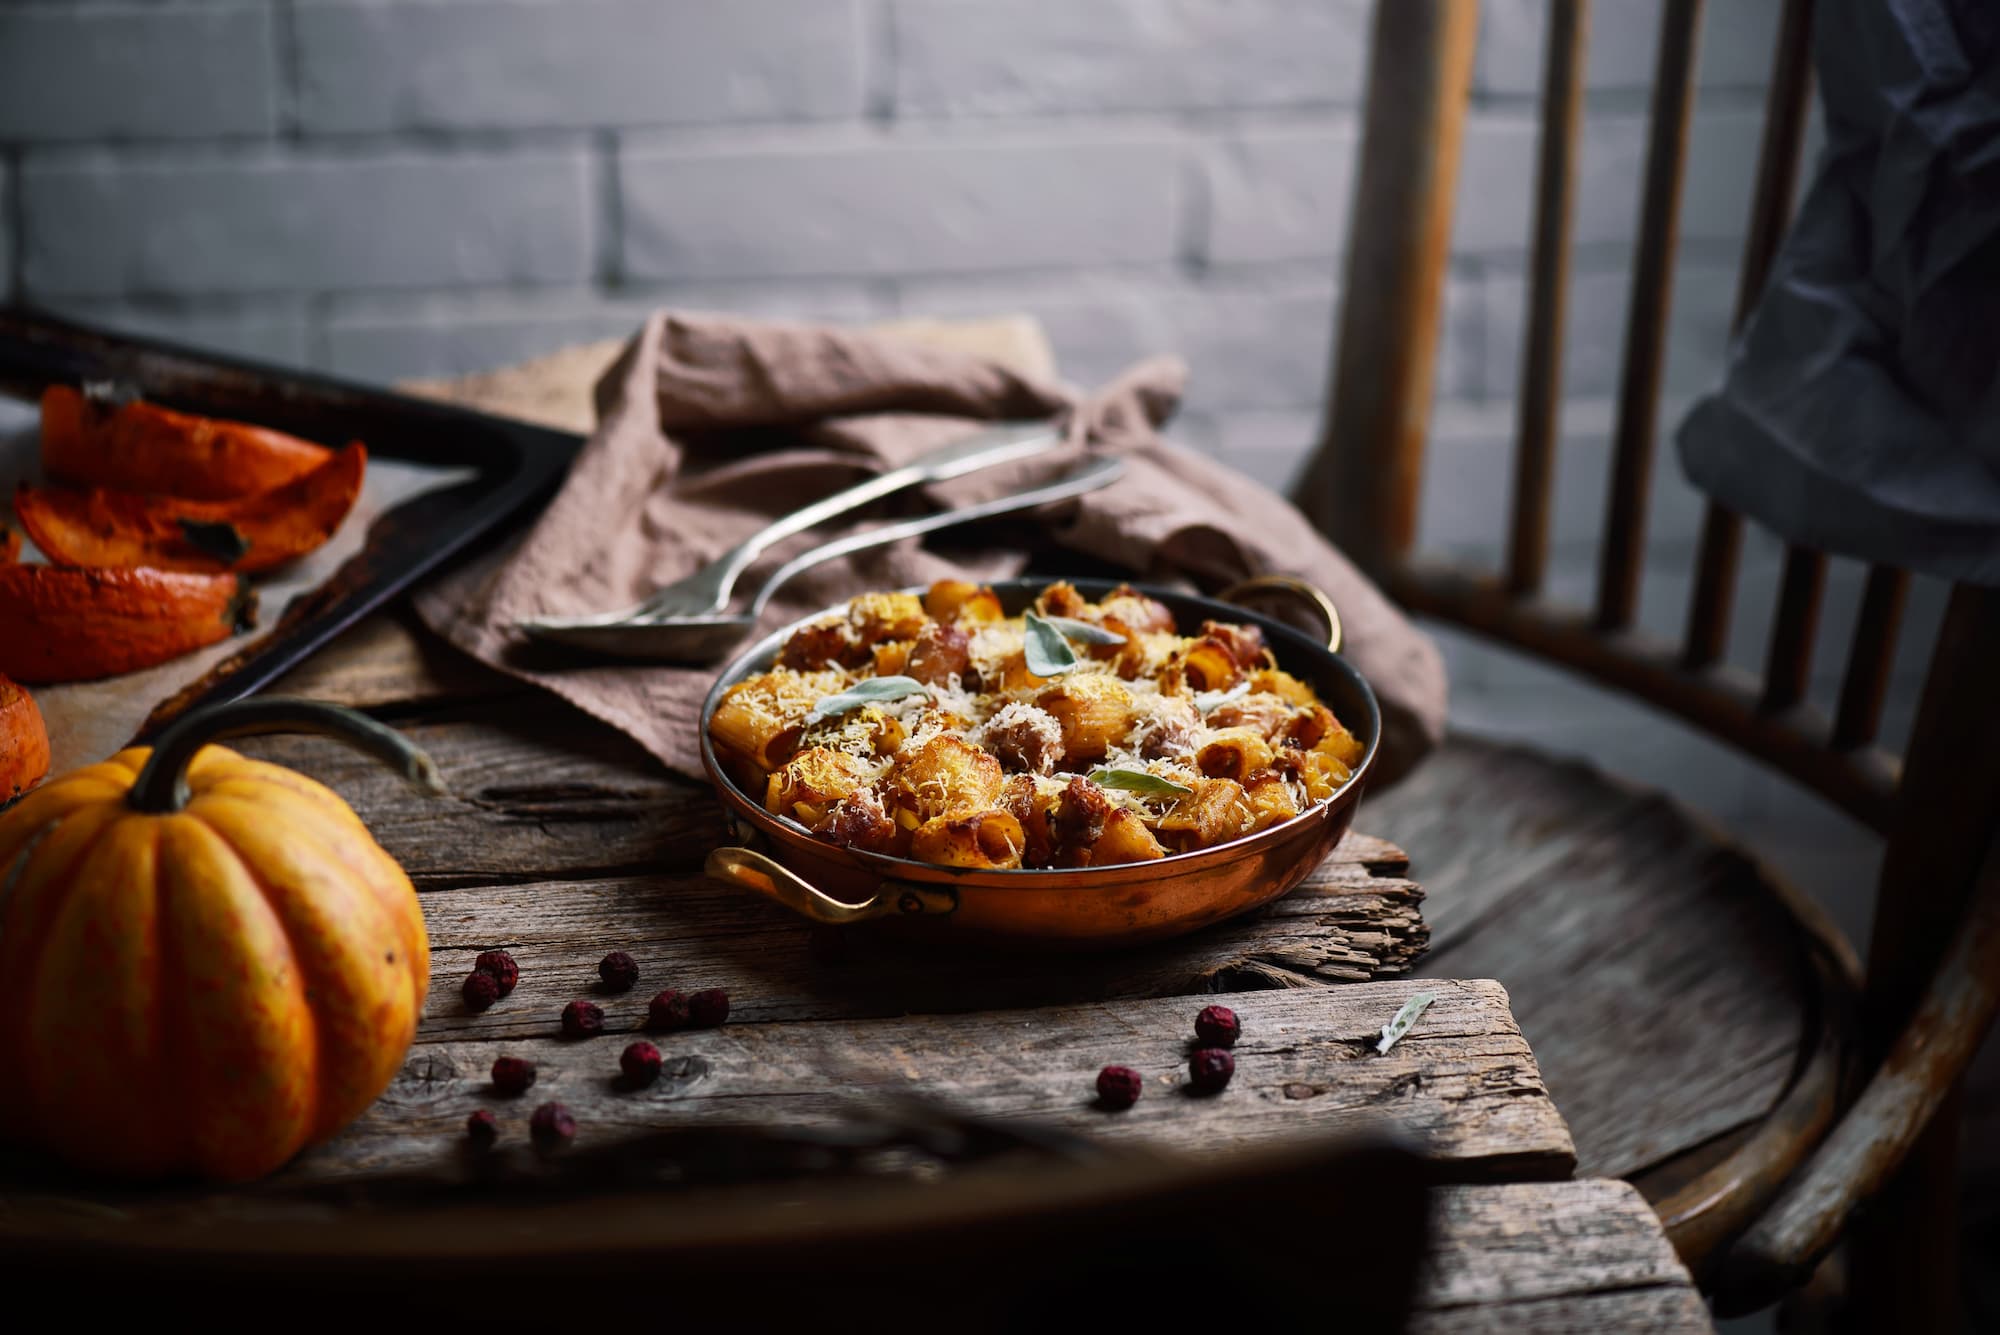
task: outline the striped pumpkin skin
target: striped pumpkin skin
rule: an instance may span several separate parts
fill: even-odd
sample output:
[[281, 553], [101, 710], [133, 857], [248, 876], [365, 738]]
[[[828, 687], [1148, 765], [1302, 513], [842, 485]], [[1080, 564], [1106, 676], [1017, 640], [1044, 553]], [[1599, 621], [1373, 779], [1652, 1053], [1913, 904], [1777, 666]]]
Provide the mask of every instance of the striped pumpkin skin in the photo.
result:
[[208, 744], [186, 766], [187, 800], [177, 811], [141, 812], [127, 799], [150, 751], [138, 747], [47, 782], [0, 816], [0, 1065], [13, 1089], [0, 1104], [0, 1134], [103, 1174], [132, 1178], [189, 1176], [237, 1182], [261, 1177], [353, 1121], [387, 1086], [409, 1049], [429, 979], [428, 941], [416, 893], [407, 877], [339, 797], [309, 777]]

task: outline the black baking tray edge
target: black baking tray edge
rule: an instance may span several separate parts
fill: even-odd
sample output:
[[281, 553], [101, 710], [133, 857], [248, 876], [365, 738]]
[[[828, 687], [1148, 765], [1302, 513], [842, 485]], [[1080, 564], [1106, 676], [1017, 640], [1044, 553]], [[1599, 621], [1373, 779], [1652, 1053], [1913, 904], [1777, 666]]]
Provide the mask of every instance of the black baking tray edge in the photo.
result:
[[271, 683], [349, 627], [500, 526], [552, 496], [584, 441], [580, 436], [328, 377], [111, 333], [15, 306], [0, 306], [0, 394], [35, 399], [49, 384], [110, 380], [132, 385], [146, 398], [178, 409], [257, 423], [333, 446], [360, 439], [373, 456], [474, 471], [469, 480], [419, 495], [385, 512], [370, 526], [363, 548], [317, 589], [294, 598], [267, 630], [171, 699], [157, 705], [135, 740], [142, 741], [188, 710], [248, 696]]

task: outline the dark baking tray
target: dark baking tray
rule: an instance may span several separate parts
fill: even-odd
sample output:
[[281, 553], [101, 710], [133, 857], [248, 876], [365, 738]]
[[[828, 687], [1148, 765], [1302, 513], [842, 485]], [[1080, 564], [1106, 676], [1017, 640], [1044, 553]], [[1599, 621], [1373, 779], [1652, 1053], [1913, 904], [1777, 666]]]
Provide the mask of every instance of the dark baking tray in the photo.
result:
[[359, 438], [374, 456], [473, 471], [471, 479], [415, 497], [381, 514], [370, 527], [363, 548], [317, 589], [293, 599], [269, 629], [168, 701], [158, 703], [138, 737], [142, 740], [188, 709], [244, 697], [269, 684], [347, 628], [489, 533], [552, 495], [583, 442], [579, 436], [340, 380], [106, 332], [36, 312], [0, 306], [0, 393], [36, 399], [49, 384], [111, 379], [133, 385], [145, 397], [179, 409], [254, 422], [333, 446]]

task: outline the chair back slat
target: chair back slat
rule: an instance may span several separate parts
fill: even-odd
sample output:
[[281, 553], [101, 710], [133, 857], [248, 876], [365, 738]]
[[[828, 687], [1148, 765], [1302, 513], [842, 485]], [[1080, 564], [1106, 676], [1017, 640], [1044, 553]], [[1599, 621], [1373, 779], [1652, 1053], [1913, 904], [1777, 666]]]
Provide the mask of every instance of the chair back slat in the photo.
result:
[[1583, 115], [1584, 61], [1590, 17], [1590, 0], [1557, 0], [1551, 7], [1542, 95], [1533, 245], [1520, 391], [1507, 580], [1509, 592], [1526, 596], [1540, 591], [1546, 571], [1562, 371], [1562, 352], [1568, 291], [1577, 152]]
[[1791, 544], [1787, 549], [1780, 586], [1780, 594], [1766, 661], [1761, 709], [1769, 713], [1780, 713], [1801, 703], [1805, 699], [1826, 580], [1827, 564], [1824, 554]]
[[1892, 566], [1877, 565], [1870, 567], [1847, 660], [1830, 744], [1837, 750], [1848, 750], [1874, 742], [1879, 730], [1881, 713], [1909, 586], [1908, 572]]
[[1707, 504], [1695, 562], [1695, 574], [1681, 663], [1688, 671], [1701, 671], [1717, 665], [1726, 653], [1737, 568], [1742, 542], [1742, 525], [1739, 515], [1712, 501]]
[[[1580, 94], [1590, 8], [1584, 0], [1549, 0], [1524, 365], [1508, 550], [1499, 568], [1417, 559], [1413, 551], [1443, 281], [1478, 14], [1477, 0], [1380, 0], [1375, 9], [1365, 121], [1332, 380], [1320, 442], [1294, 493], [1302, 509], [1407, 608], [1485, 633], [1644, 699], [1789, 775], [1878, 831], [1888, 829], [1902, 766], [1875, 742], [1904, 594], [1896, 571], [1875, 572], [1843, 676], [1838, 721], [1805, 699], [1828, 565], [1811, 551], [1790, 551], [1762, 677], [1725, 664], [1745, 526], [1734, 512], [1710, 505], [1703, 525], [1685, 641], [1675, 644], [1634, 629], [1680, 202], [1703, 0], [1662, 0], [1637, 252], [1595, 607], [1569, 609], [1544, 600], [1571, 211], [1576, 205]], [[1810, 102], [1812, 0], [1783, 0], [1737, 300], [1739, 328], [1761, 293], [1790, 220]]]
[[1621, 630], [1631, 626], [1636, 612], [1645, 545], [1646, 518], [1678, 232], [1678, 218], [1695, 90], [1696, 45], [1703, 0], [1666, 0], [1662, 13], [1634, 273], [1626, 332], [1605, 530], [1600, 556], [1596, 620], [1601, 629]]
[[[1738, 331], [1758, 300], [1791, 217], [1812, 86], [1810, 43], [1813, 0], [1785, 0], [1773, 55], [1756, 179], [1731, 328]], [[1683, 662], [1693, 671], [1719, 663], [1725, 652], [1741, 541], [1741, 520], [1735, 513], [1712, 501], [1707, 506], [1697, 559], [1695, 585], [1687, 622]]]
[[1376, 5], [1363, 137], [1355, 186], [1332, 384], [1319, 445], [1294, 492], [1301, 509], [1366, 569], [1379, 571], [1414, 544], [1437, 341], [1465, 116], [1478, 28], [1478, 0], [1428, 0]]

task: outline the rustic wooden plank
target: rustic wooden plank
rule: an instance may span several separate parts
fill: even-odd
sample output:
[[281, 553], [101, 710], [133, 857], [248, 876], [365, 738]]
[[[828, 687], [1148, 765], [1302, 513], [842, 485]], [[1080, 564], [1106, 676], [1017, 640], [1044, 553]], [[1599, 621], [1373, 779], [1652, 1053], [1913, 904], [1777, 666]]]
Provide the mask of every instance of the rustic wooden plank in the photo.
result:
[[405, 603], [364, 619], [273, 685], [268, 693], [303, 696], [376, 711], [524, 693], [531, 688], [470, 658], [425, 628]]
[[1690, 1287], [1666, 1287], [1488, 1304], [1414, 1314], [1407, 1328], [1411, 1335], [1509, 1335], [1528, 1330], [1540, 1335], [1604, 1335], [1604, 1331], [1630, 1335], [1675, 1335], [1716, 1330], [1698, 1291]]
[[320, 737], [286, 736], [247, 739], [240, 749], [317, 777], [343, 796], [421, 887], [647, 872], [695, 867], [726, 836], [721, 809], [707, 789], [666, 772], [637, 743], [551, 697], [535, 696], [479, 702], [397, 725], [436, 759], [450, 792], [445, 798], [420, 799], [381, 765]]
[[[1421, 915], [1422, 889], [1406, 879], [1374, 876], [1355, 863], [1329, 866], [1291, 895], [1253, 914], [1177, 940], [1109, 954], [1075, 955], [920, 947], [864, 929], [820, 930], [768, 901], [698, 876], [623, 878], [464, 888], [423, 897], [432, 943], [433, 986], [425, 1011], [427, 1040], [537, 1036], [554, 1032], [560, 1008], [574, 997], [593, 997], [613, 1011], [643, 1013], [646, 998], [664, 987], [729, 989], [739, 1018], [764, 1021], [863, 1017], [1357, 982], [1405, 973], [1422, 953], [1428, 932]], [[479, 950], [508, 948], [523, 971], [515, 992], [488, 1011], [465, 1009], [458, 988]], [[597, 963], [612, 948], [629, 952], [642, 970], [639, 986], [624, 997], [600, 996]]]
[[1411, 1330], [1431, 1335], [1492, 1331], [1583, 1332], [1710, 1332], [1715, 1328], [1693, 1283], [1644, 1199], [1628, 1184], [1604, 1179], [1571, 1182], [1452, 1187], [1434, 1193], [1432, 1246], [1420, 1278]]
[[[1417, 987], [1406, 980], [1250, 993], [1231, 1000], [1243, 1022], [1235, 1080], [1219, 1097], [1195, 1097], [1185, 1087], [1185, 1062], [1199, 998], [1136, 999], [1051, 1008], [873, 1020], [744, 1024], [657, 1036], [669, 1070], [648, 1090], [619, 1088], [617, 1060], [644, 1003], [626, 1001], [607, 1010], [613, 1034], [579, 1043], [558, 1038], [421, 1042], [381, 1100], [349, 1130], [284, 1171], [289, 1182], [324, 1181], [445, 1164], [460, 1151], [465, 1117], [482, 1105], [497, 1112], [505, 1141], [520, 1142], [531, 1106], [552, 1098], [570, 1105], [580, 1122], [579, 1143], [703, 1121], [827, 1122], [870, 1095], [924, 1094], [980, 1116], [1029, 1119], [1112, 1141], [1206, 1151], [1393, 1124], [1455, 1179], [1563, 1178], [1574, 1164], [1571, 1142], [1497, 982], [1436, 980]], [[1149, 1090], [1134, 1109], [1114, 1117], [1094, 1107], [1093, 1081], [1101, 1066], [1115, 1061], [1143, 1071]], [[506, 1100], [491, 1090], [488, 1068], [501, 1052], [535, 1060], [539, 1078], [528, 1097]], [[1415, 1029], [1385, 1056], [1372, 1051], [1381, 1027], [1420, 989], [1438, 996]]]
[[[539, 694], [474, 702], [397, 723], [438, 762], [451, 794], [437, 799], [415, 798], [398, 777], [377, 763], [323, 738], [287, 735], [244, 740], [241, 750], [311, 774], [343, 796], [421, 888], [649, 873], [697, 868], [710, 849], [728, 841], [721, 808], [708, 787], [668, 773], [634, 741], [552, 697]], [[1330, 861], [1393, 874], [1407, 867], [1407, 855], [1382, 841], [1351, 834]]]
[[[1424, 856], [1414, 868], [1425, 884], [1433, 943], [1417, 972], [1501, 978], [1576, 1139], [1583, 1171], [1593, 1176], [1626, 1176], [1766, 1114], [1787, 1085], [1817, 987], [1797, 946], [1797, 928], [1753, 865], [1664, 798], [1617, 784], [1589, 766], [1455, 736], [1402, 786], [1377, 797], [1369, 819]], [[1629, 1041], [1642, 1028], [1648, 1042]]]

